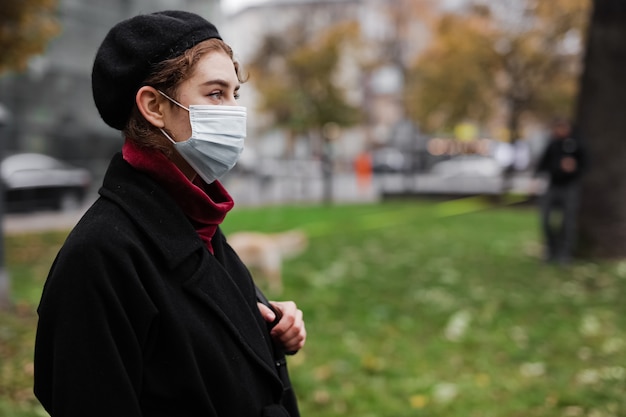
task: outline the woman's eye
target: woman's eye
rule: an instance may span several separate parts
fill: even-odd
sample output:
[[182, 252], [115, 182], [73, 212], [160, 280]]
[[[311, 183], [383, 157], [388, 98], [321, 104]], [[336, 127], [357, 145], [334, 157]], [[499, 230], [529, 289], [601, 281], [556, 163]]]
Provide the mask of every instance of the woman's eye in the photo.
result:
[[235, 100], [238, 100], [240, 97], [240, 93], [236, 92], [234, 95]]
[[[214, 91], [208, 94], [207, 97], [208, 97], [212, 100], [220, 101], [221, 100], [225, 100], [229, 97], [227, 92], [221, 90], [219, 91]], [[236, 100], [238, 100], [240, 96], [239, 92], [235, 91], [232, 97]]]

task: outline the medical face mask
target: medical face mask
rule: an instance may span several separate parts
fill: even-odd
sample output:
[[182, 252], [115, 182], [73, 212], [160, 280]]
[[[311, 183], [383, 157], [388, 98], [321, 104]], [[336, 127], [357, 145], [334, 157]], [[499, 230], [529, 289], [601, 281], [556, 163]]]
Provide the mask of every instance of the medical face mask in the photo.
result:
[[177, 151], [206, 183], [211, 183], [220, 178], [235, 166], [243, 149], [246, 135], [246, 108], [241, 106], [199, 105], [191, 105], [187, 108], [163, 93], [158, 91], [165, 97], [180, 107], [188, 111], [192, 133], [190, 138], [181, 142], [175, 142], [162, 128], [161, 131], [173, 144]]

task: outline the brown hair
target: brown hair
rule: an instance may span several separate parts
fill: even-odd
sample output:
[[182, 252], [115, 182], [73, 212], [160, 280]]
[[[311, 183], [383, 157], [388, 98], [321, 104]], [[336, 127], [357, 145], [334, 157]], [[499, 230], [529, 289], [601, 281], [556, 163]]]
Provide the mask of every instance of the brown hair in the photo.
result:
[[[238, 80], [242, 83], [247, 80], [242, 74], [239, 63], [235, 60], [231, 47], [219, 39], [213, 38], [202, 42], [187, 50], [180, 56], [158, 63], [152, 73], [143, 81], [143, 86], [152, 86], [178, 101], [178, 88], [181, 83], [191, 77], [199, 60], [206, 54], [217, 51], [226, 53], [233, 61]], [[125, 137], [134, 142], [139, 146], [161, 150], [168, 156], [172, 149], [171, 144], [160, 130], [147, 121], [140, 112], [135, 102], [131, 115], [125, 127], [122, 131]], [[173, 106], [173, 103], [168, 103]]]

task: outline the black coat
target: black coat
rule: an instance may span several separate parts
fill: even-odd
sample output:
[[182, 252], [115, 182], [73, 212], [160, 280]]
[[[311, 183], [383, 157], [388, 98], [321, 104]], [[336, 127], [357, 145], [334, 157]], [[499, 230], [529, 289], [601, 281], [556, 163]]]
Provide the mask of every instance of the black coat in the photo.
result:
[[284, 353], [275, 351], [266, 325], [257, 308], [254, 284], [248, 271], [228, 244], [219, 229], [213, 239], [214, 255], [210, 253], [175, 201], [152, 179], [134, 169], [118, 155], [111, 162], [98, 199], [72, 231], [51, 268], [40, 303], [35, 356], [35, 394], [52, 417], [219, 416], [298, 416], [295, 398], [285, 375]]
[[[573, 137], [562, 139], [557, 139], [551, 137], [548, 144], [540, 157], [535, 172], [535, 176], [543, 172], [548, 174], [550, 184], [558, 186], [573, 183], [579, 179], [585, 171], [587, 167], [587, 158], [586, 151], [581, 141]], [[576, 169], [572, 172], [565, 172], [562, 168], [562, 160], [567, 157], [575, 158], [576, 164]]]

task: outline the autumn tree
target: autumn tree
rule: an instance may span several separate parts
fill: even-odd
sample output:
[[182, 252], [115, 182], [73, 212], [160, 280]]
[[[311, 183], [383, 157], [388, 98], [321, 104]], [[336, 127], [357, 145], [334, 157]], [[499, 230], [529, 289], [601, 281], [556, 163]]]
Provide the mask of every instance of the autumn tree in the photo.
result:
[[359, 26], [354, 23], [348, 22], [333, 26], [321, 33], [307, 33], [305, 24], [294, 25], [285, 33], [267, 36], [252, 61], [250, 67], [252, 82], [259, 95], [259, 110], [270, 116], [272, 125], [286, 131], [288, 141], [287, 156], [292, 156], [293, 147], [298, 137], [305, 137], [313, 146], [314, 152], [320, 157], [322, 174], [324, 181], [324, 201], [330, 201], [332, 197], [332, 158], [330, 153], [331, 141], [338, 139], [338, 128], [354, 125], [360, 118], [360, 110], [347, 100], [346, 87], [343, 83], [341, 71], [345, 69], [345, 59], [352, 49], [346, 47], [358, 41]]
[[497, 116], [505, 117], [510, 141], [516, 140], [520, 135], [520, 124], [525, 116], [533, 116], [539, 120], [557, 114], [570, 114], [578, 77], [579, 42], [583, 33], [588, 0], [553, 0], [548, 2], [539, 0], [505, 0], [490, 2], [474, 0], [464, 12], [445, 13], [435, 25], [432, 44], [416, 63], [411, 74], [407, 100], [411, 114], [429, 130], [445, 130], [464, 120], [470, 119], [484, 123]]
[[59, 33], [60, 27], [55, 15], [57, 0], [5, 0], [0, 3], [0, 52], [0, 74], [12, 70], [20, 71], [25, 69], [30, 58], [35, 55], [43, 53], [49, 40]]
[[588, 37], [579, 99], [575, 120], [579, 128], [580, 134], [590, 154], [590, 167], [583, 180], [581, 211], [579, 219], [582, 255], [609, 258], [626, 258], [626, 250], [626, 66], [626, 3], [622, 0], [595, 0]]
[[[27, 65], [29, 58], [43, 52], [49, 39], [58, 33], [59, 26], [54, 16], [54, 11], [56, 7], [56, 0], [3, 0], [0, 5], [0, 74], [13, 70], [22, 71]], [[3, 233], [0, 233], [0, 309], [7, 309], [10, 305], [10, 291], [9, 278], [4, 266], [4, 252]], [[3, 193], [0, 185], [0, 225], [1, 225], [4, 209]], [[0, 138], [0, 160], [2, 157], [2, 147], [5, 139]], [[1, 120], [0, 125], [1, 130], [3, 124], [6, 120]]]
[[344, 85], [339, 81], [339, 71], [348, 44], [356, 42], [358, 38], [358, 26], [352, 22], [334, 26], [322, 33], [308, 33], [303, 25], [297, 24], [292, 26], [285, 32], [267, 35], [249, 65], [251, 81], [259, 96], [258, 107], [261, 112], [269, 116], [271, 125], [286, 131], [291, 145], [298, 136], [310, 137], [321, 137], [324, 126], [330, 123], [340, 126], [349, 126], [356, 123], [360, 116], [358, 108], [348, 102]]
[[452, 130], [455, 125], [467, 119], [471, 119], [480, 122], [486, 121], [492, 112], [491, 104], [494, 94], [493, 75], [496, 65], [493, 49], [483, 23], [484, 16], [474, 16], [470, 18], [455, 14], [445, 14], [439, 21], [434, 30], [432, 45], [421, 56], [409, 74], [407, 82], [407, 105], [409, 114], [420, 123], [423, 129], [430, 131]]

